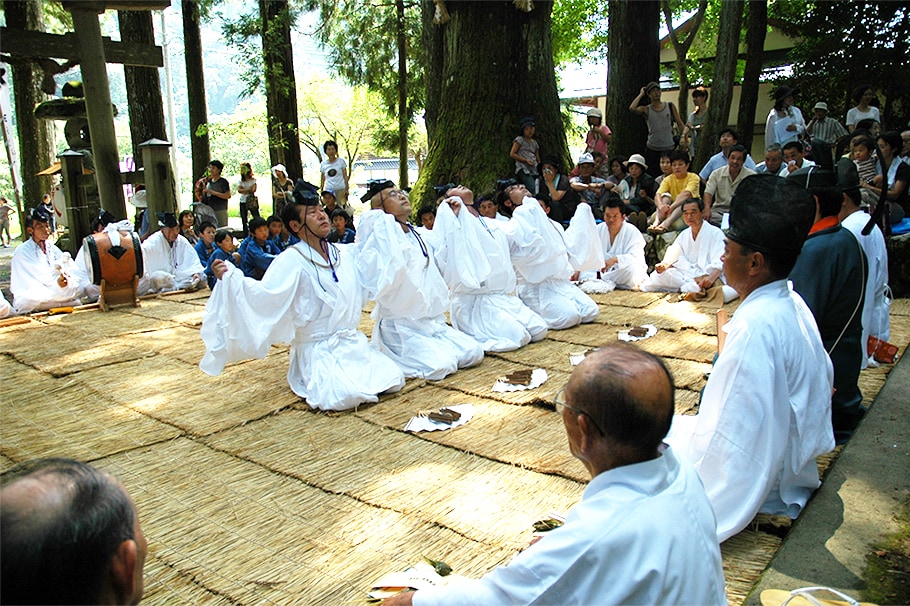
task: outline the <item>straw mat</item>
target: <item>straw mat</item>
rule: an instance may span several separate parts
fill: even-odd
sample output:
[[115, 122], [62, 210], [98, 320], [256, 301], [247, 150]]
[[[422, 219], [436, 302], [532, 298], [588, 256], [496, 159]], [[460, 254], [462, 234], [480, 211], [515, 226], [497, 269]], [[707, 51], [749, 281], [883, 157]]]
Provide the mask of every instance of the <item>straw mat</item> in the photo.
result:
[[897, 315], [906, 317], [910, 316], [910, 298], [905, 298], [892, 300], [890, 307], [890, 314], [892, 317], [892, 322], [896, 321], [893, 316]]
[[164, 293], [154, 298], [146, 300], [159, 300], [174, 301], [205, 306], [212, 292], [206, 288], [190, 292], [168, 293]]
[[287, 370], [287, 357], [269, 357], [240, 364], [227, 369], [218, 377], [209, 377], [196, 368], [161, 355], [143, 360], [89, 370], [75, 375], [75, 379], [97, 393], [104, 393], [117, 402], [164, 422], [175, 425], [191, 435], [204, 435], [246, 423], [284, 408], [299, 400], [288, 386], [285, 378]]
[[721, 546], [721, 550], [726, 586], [727, 598], [730, 604], [741, 604], [752, 588], [779, 548], [782, 541], [779, 537], [767, 533], [750, 530], [745, 530], [725, 541]]
[[666, 295], [663, 293], [648, 293], [625, 290], [615, 290], [609, 293], [588, 295], [599, 304], [608, 308], [618, 306], [642, 309], [650, 306], [660, 301]]
[[[674, 330], [660, 329], [654, 337], [635, 342], [636, 346], [664, 357], [676, 357], [701, 362], [712, 362], [717, 346], [716, 336], [703, 334], [695, 330], [687, 329]], [[618, 341], [618, 332], [639, 324], [632, 324], [611, 326], [608, 331], [598, 332], [590, 330], [590, 324], [562, 331], [549, 331], [547, 341], [557, 341], [576, 344], [581, 347], [572, 350], [572, 353], [580, 352], [588, 348], [601, 346], [607, 343]]]
[[131, 313], [123, 308], [118, 308], [107, 312], [96, 310], [41, 318], [41, 322], [54, 326], [76, 326], [84, 333], [94, 335], [99, 338], [107, 338], [135, 332], [142, 332], [173, 327], [178, 324], [166, 319], [153, 320], [147, 317]]
[[[439, 524], [475, 541], [513, 548], [524, 546], [530, 539], [531, 525], [550, 511], [565, 511], [580, 498], [582, 488], [577, 482], [524, 470], [415, 438], [411, 435], [384, 430], [351, 415], [329, 416], [324, 414], [290, 410], [261, 420], [248, 427], [228, 431], [206, 439], [212, 446], [279, 472], [303, 479], [310, 485], [332, 493], [344, 494], [376, 506], [415, 516], [429, 523]], [[380, 438], [382, 448], [376, 447]]]
[[123, 312], [159, 320], [168, 320], [189, 326], [200, 326], [205, 310], [203, 306], [184, 303], [168, 299], [150, 299], [141, 301], [141, 306], [136, 308], [128, 307], [120, 308]]
[[464, 392], [468, 394], [494, 399], [512, 404], [521, 405], [552, 402], [556, 394], [567, 382], [570, 372], [548, 370], [548, 380], [538, 388], [511, 392], [492, 392], [491, 389], [499, 378], [518, 370], [532, 369], [541, 367], [533, 354], [527, 354], [522, 362], [514, 362], [487, 355], [480, 364], [470, 369], [463, 370], [434, 383], [440, 386]]
[[1, 453], [0, 454], [0, 473], [4, 473], [14, 466], [16, 462]]
[[3, 377], [3, 397], [0, 401], [0, 417], [2, 421], [2, 440], [0, 451], [12, 461], [19, 462], [34, 458], [54, 456], [91, 460], [115, 453], [172, 438], [180, 434], [176, 429], [117, 404], [88, 390], [85, 386], [69, 379], [54, 379], [4, 356], [0, 356], [0, 373]]
[[148, 349], [159, 355], [175, 359], [196, 367], [206, 351], [198, 329], [181, 325], [148, 332], [134, 333], [121, 336], [118, 341], [128, 343], [134, 347]]
[[362, 408], [354, 415], [375, 424], [402, 431], [409, 419], [421, 411], [462, 404], [473, 404], [474, 416], [470, 422], [452, 430], [416, 433], [416, 437], [495, 460], [542, 473], [559, 475], [581, 482], [587, 482], [590, 476], [579, 461], [569, 453], [562, 421], [554, 410], [533, 406], [518, 407], [487, 399], [428, 385], [372, 406]]
[[87, 334], [75, 326], [50, 325], [35, 323], [30, 329], [7, 333], [0, 332], [0, 352], [10, 354], [21, 362], [56, 376], [62, 376], [83, 370], [151, 356], [155, 353], [147, 348], [125, 342], [119, 338], [101, 338]]
[[346, 496], [325, 491], [263, 467], [215, 451], [189, 440], [181, 439], [131, 453], [114, 456], [99, 464], [122, 479], [129, 487], [136, 502], [152, 556], [207, 591], [222, 595], [233, 603], [327, 604], [362, 602], [370, 582], [383, 574], [419, 561], [423, 555], [443, 560], [467, 575], [479, 575], [510, 557], [511, 550], [488, 544], [478, 544], [447, 529], [386, 509], [374, 507]]

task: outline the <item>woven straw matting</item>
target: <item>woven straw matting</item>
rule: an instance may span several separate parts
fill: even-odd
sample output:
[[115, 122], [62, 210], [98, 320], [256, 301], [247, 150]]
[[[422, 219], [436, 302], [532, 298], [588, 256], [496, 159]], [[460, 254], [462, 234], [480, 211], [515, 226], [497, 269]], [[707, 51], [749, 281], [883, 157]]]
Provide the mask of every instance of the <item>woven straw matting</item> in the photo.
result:
[[6, 357], [0, 357], [0, 373], [3, 377], [3, 397], [0, 401], [0, 417], [2, 421], [2, 440], [0, 451], [17, 462], [33, 458], [53, 456], [92, 460], [114, 453], [176, 437], [180, 432], [176, 429], [126, 408], [118, 406], [108, 399], [90, 391], [85, 386], [68, 379], [56, 380]]
[[[144, 604], [227, 604], [250, 603], [311, 604], [363, 603], [370, 583], [385, 573], [402, 569], [426, 556], [446, 561], [460, 574], [475, 577], [508, 560], [531, 539], [531, 523], [554, 511], [565, 513], [581, 496], [588, 473], [569, 453], [562, 424], [552, 407], [555, 395], [572, 373], [568, 355], [615, 340], [619, 329], [651, 322], [661, 330], [637, 346], [663, 356], [677, 380], [676, 413], [694, 414], [716, 346], [714, 311], [675, 301], [672, 295], [621, 291], [596, 296], [601, 312], [596, 323], [550, 333], [545, 341], [511, 352], [488, 355], [481, 364], [436, 382], [410, 379], [402, 390], [349, 413], [315, 413], [287, 387], [288, 346], [273, 347], [266, 359], [233, 364], [217, 377], [207, 377], [196, 367], [204, 351], [198, 330], [207, 291], [143, 300], [143, 307], [42, 318], [0, 330], [0, 472], [32, 456], [68, 456], [93, 461], [120, 477], [135, 499], [150, 546]], [[741, 603], [777, 549], [788, 522], [763, 518], [722, 546], [728, 597], [732, 605]], [[475, 418], [464, 426], [450, 431], [409, 434], [402, 427], [415, 412], [463, 403], [474, 404]], [[545, 367], [551, 378], [537, 390], [494, 394], [490, 390], [497, 378], [514, 370]], [[910, 304], [900, 299], [892, 307], [892, 342], [904, 349], [910, 339]], [[872, 401], [893, 366], [884, 365], [863, 371], [860, 382], [867, 403]], [[818, 457], [819, 470], [825, 473], [837, 455]], [[369, 304], [361, 319], [361, 328], [370, 331]], [[732, 317], [737, 303], [726, 306]]]

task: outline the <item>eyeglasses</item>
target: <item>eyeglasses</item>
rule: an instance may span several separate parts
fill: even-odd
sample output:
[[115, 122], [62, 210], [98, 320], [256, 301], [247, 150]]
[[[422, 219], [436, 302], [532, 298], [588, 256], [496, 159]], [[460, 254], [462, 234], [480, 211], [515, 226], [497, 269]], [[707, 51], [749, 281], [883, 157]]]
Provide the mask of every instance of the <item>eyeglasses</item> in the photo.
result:
[[562, 416], [562, 412], [561, 408], [565, 408], [571, 410], [579, 415], [584, 414], [591, 422], [598, 431], [599, 435], [603, 436], [605, 435], [590, 413], [567, 404], [565, 396], [565, 386], [557, 392], [554, 400], [556, 412]]

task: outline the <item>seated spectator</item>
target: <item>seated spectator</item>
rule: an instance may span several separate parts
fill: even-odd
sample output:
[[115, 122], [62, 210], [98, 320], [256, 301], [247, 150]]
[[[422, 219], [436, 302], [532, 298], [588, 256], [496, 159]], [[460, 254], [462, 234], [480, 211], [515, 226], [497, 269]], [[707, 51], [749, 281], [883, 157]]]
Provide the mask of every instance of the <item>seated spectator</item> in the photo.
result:
[[190, 288], [198, 288], [204, 282], [204, 268], [192, 246], [180, 233], [180, 227], [174, 214], [158, 212], [157, 216], [159, 229], [142, 243], [145, 271], [145, 275], [140, 280], [138, 289], [140, 296], [152, 292], [159, 292]]
[[214, 225], [210, 222], [205, 222], [200, 225], [200, 237], [194, 248], [198, 256], [200, 261], [204, 267], [208, 267], [212, 255], [215, 249], [214, 240], [216, 229]]
[[[693, 294], [720, 286], [723, 264], [721, 258], [724, 251], [724, 235], [722, 231], [704, 220], [703, 213], [704, 209], [703, 202], [697, 199], [685, 200], [683, 217], [688, 227], [681, 232], [673, 244], [668, 248], [663, 261], [655, 266], [655, 270], [641, 285], [641, 290], [647, 292], [661, 291]], [[722, 296], [726, 300], [733, 300], [736, 295], [732, 289], [725, 289]]]
[[0, 490], [0, 590], [0, 602], [7, 604], [138, 604], [143, 594], [143, 570], [148, 551], [135, 506], [123, 486], [113, 477], [89, 465], [71, 459], [41, 459], [24, 463], [4, 473]]
[[644, 156], [634, 153], [626, 163], [628, 175], [620, 184], [618, 190], [618, 195], [628, 207], [629, 221], [641, 231], [646, 231], [648, 218], [656, 209], [654, 198], [657, 189], [657, 185], [652, 177], [647, 172]]
[[683, 211], [683, 204], [690, 199], [698, 199], [700, 183], [698, 174], [688, 172], [690, 164], [690, 158], [686, 152], [675, 150], [669, 153], [672, 173], [661, 182], [657, 191], [657, 211], [654, 216], [652, 225], [648, 228], [648, 232], [659, 234], [670, 230], [679, 231], [685, 223], [680, 221]]
[[10, 290], [13, 299], [12, 304], [17, 314], [22, 314], [59, 307], [74, 306], [81, 303], [80, 298], [84, 293], [85, 284], [79, 277], [80, 273], [76, 264], [70, 256], [48, 240], [51, 232], [50, 217], [44, 209], [40, 207], [33, 210], [26, 218], [26, 231], [30, 237], [15, 249], [11, 262]]
[[840, 138], [846, 136], [849, 132], [838, 121], [832, 118], [828, 117], [828, 107], [826, 102], [817, 102], [814, 107], [814, 116], [807, 126], [807, 132], [814, 139], [820, 140], [831, 145], [835, 144]]
[[660, 185], [665, 178], [672, 174], [672, 169], [669, 155], [670, 151], [660, 152], [659, 163], [660, 174], [655, 179], [655, 184]]
[[804, 150], [802, 144], [798, 141], [791, 141], [783, 146], [784, 163], [777, 176], [786, 177], [800, 168], [817, 165], [811, 160], [804, 158]]
[[436, 214], [436, 210], [433, 206], [425, 205], [418, 210], [418, 219], [424, 229], [431, 231], [435, 222]]
[[780, 144], [774, 143], [766, 149], [765, 157], [765, 161], [757, 165], [755, 171], [758, 174], [766, 173], [776, 175], [779, 173], [783, 164], [783, 153]]
[[592, 478], [580, 502], [571, 510], [564, 525], [549, 532], [511, 560], [479, 579], [458, 579], [447, 585], [398, 594], [383, 603], [388, 606], [448, 604], [721, 604], [726, 603], [723, 573], [712, 508], [694, 470], [661, 442], [670, 425], [674, 408], [673, 378], [660, 358], [629, 345], [615, 342], [590, 354], [576, 367], [564, 389], [558, 393], [556, 409], [566, 430], [570, 452], [583, 463]]
[[502, 221], [508, 221], [510, 218], [502, 214], [498, 210], [498, 206], [494, 196], [482, 196], [478, 199], [477, 206], [477, 210], [480, 217], [490, 219]]
[[321, 199], [327, 216], [331, 218], [335, 210], [340, 209], [346, 213], [348, 223], [346, 227], [357, 233], [353, 223], [354, 209], [347, 203], [339, 204], [334, 190], [330, 189], [324, 189], [321, 194]]
[[618, 156], [610, 160], [609, 165], [609, 175], [605, 178], [608, 183], [612, 183], [614, 186], [618, 186], [625, 178], [627, 174], [625, 164], [627, 160], [624, 156]]
[[266, 271], [279, 252], [277, 248], [269, 238], [269, 227], [265, 220], [256, 217], [250, 221], [250, 233], [239, 246], [240, 266], [245, 276], [258, 280], [261, 280]]
[[[705, 184], [712, 172], [727, 165], [730, 151], [734, 146], [738, 145], [738, 134], [731, 129], [727, 128], [722, 130], [719, 136], [719, 141], [720, 151], [711, 157], [699, 173], [699, 178]], [[755, 170], [755, 163], [747, 152], [743, 165], [750, 170]]]
[[736, 144], [728, 152], [727, 165], [717, 169], [711, 173], [704, 193], [705, 217], [712, 224], [718, 227], [723, 227], [723, 218], [729, 211], [731, 201], [736, 189], [745, 177], [755, 174], [755, 172], [743, 166], [744, 159], [747, 155], [744, 147]]
[[279, 253], [300, 241], [296, 235], [290, 233], [282, 220], [274, 215], [268, 218], [269, 235], [269, 239]]
[[199, 238], [194, 225], [195, 221], [195, 217], [192, 211], [188, 210], [182, 210], [178, 216], [178, 222], [181, 228], [180, 232], [187, 240], [191, 245], [195, 246]]
[[537, 187], [538, 194], [544, 194], [548, 196], [551, 202], [553, 219], [561, 223], [569, 221], [573, 215], [579, 201], [578, 193], [570, 187], [570, 177], [561, 173], [559, 161], [551, 157], [545, 157], [538, 167], [539, 177]]
[[231, 263], [236, 267], [240, 268], [240, 257], [239, 253], [235, 251], [234, 239], [230, 228], [221, 228], [215, 231], [213, 239], [215, 248], [210, 257], [207, 265], [205, 271], [209, 288], [213, 289], [217, 281], [216, 275], [212, 269], [212, 265], [215, 261], [220, 260]]
[[630, 222], [625, 220], [625, 205], [617, 199], [611, 198], [606, 201], [603, 215], [605, 220], [597, 227], [603, 251], [604, 266], [601, 272], [601, 279], [621, 289], [636, 289], [647, 277], [647, 264], [644, 251], [645, 242], [640, 230]]
[[570, 179], [570, 186], [572, 190], [578, 193], [581, 202], [589, 204], [594, 212], [595, 216], [599, 216], [603, 201], [607, 198], [607, 193], [616, 186], [601, 178], [594, 175], [595, 166], [592, 154], [584, 153], [578, 159], [577, 167], [579, 171], [579, 175]]
[[327, 241], [332, 243], [349, 244], [354, 242], [356, 234], [350, 229], [346, 227], [347, 223], [347, 215], [344, 210], [338, 208], [332, 214], [331, 219], [333, 227], [331, 232], [327, 236]]
[[889, 210], [890, 224], [896, 224], [902, 220], [910, 209], [910, 192], [907, 187], [910, 183], [910, 165], [903, 162], [897, 156], [902, 144], [900, 136], [896, 131], [889, 131], [882, 134], [877, 140], [878, 146], [884, 160], [882, 174], [876, 177], [874, 184], [862, 184], [878, 196], [884, 188]]

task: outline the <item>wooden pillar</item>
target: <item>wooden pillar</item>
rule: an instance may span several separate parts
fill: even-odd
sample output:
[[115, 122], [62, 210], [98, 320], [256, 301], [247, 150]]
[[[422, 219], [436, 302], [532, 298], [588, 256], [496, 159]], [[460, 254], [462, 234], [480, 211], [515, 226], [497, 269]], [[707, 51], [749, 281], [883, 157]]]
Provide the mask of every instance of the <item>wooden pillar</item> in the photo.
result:
[[71, 13], [80, 51], [80, 61], [98, 189], [102, 207], [120, 220], [127, 217], [119, 166], [119, 160], [107, 71], [98, 14], [104, 10], [104, 2], [64, 1], [64, 7]]
[[72, 150], [61, 153], [58, 157], [61, 163], [62, 183], [66, 203], [65, 208], [68, 234], [58, 242], [60, 248], [69, 251], [75, 258], [84, 237], [91, 234], [91, 224], [97, 216], [97, 209], [89, 206], [85, 190], [80, 184], [83, 174], [83, 154]]
[[174, 177], [169, 154], [170, 143], [159, 139], [151, 139], [138, 145], [142, 158], [144, 181], [147, 192], [149, 224], [149, 235], [158, 230], [156, 212], [169, 212], [177, 214], [177, 206]]

